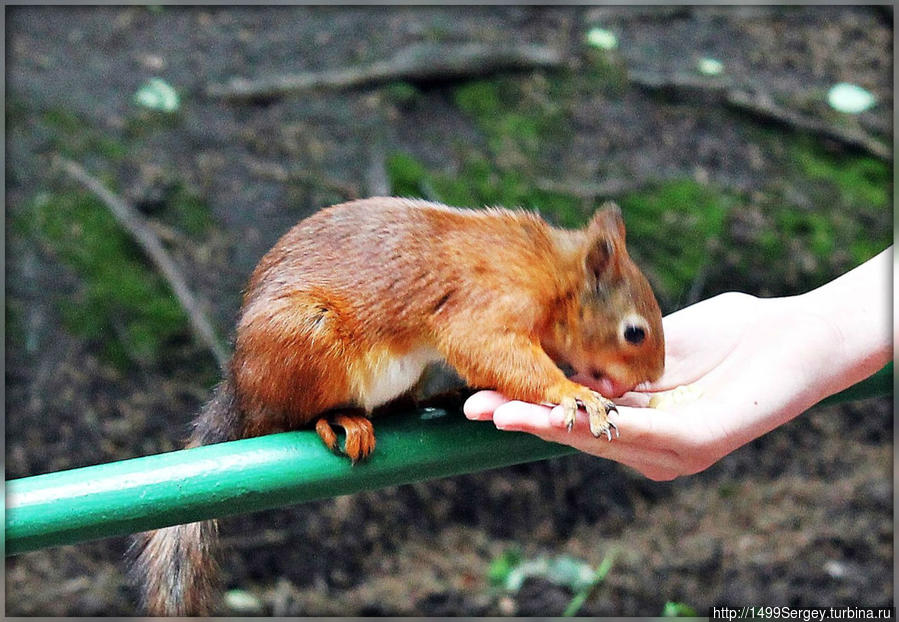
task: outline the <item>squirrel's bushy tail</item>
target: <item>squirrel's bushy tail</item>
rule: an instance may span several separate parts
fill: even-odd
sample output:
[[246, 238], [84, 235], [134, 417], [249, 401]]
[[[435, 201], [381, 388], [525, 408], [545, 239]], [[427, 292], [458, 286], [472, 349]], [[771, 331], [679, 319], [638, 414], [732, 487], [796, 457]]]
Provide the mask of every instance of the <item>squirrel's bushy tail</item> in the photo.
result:
[[[215, 519], [172, 526], [138, 534], [134, 537], [130, 551], [132, 559], [130, 573], [133, 581], [140, 586], [142, 607], [147, 614], [157, 616], [177, 616], [210, 615], [218, 588], [218, 569], [216, 555], [218, 528]], [[197, 418], [187, 446], [194, 447], [232, 440], [237, 437], [238, 411], [231, 382], [227, 378], [218, 385], [212, 398], [203, 408]]]
[[217, 539], [217, 525], [214, 519], [158, 529], [135, 536], [133, 545], [137, 554], [131, 569], [132, 576], [141, 586], [141, 607], [149, 616], [211, 616], [214, 597], [218, 589], [218, 569], [213, 550]]

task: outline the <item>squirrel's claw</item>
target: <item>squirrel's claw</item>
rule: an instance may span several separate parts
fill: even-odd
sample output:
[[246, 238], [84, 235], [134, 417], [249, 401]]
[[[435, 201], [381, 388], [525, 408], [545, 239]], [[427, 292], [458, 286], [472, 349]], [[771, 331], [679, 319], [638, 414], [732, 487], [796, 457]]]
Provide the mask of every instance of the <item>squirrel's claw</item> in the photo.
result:
[[595, 402], [589, 403], [584, 407], [587, 411], [590, 430], [592, 435], [596, 438], [604, 435], [610, 442], [612, 439], [612, 430], [614, 427], [616, 434], [616, 438], [619, 434], [617, 427], [608, 418], [609, 413], [613, 412], [617, 413], [617, 409], [614, 403], [597, 393], [594, 395], [598, 398]]
[[612, 439], [612, 430], [614, 430], [615, 438], [620, 438], [620, 431], [615, 423], [608, 419], [608, 415], [612, 412], [618, 414], [617, 407], [613, 404], [607, 409], [607, 415], [606, 422], [607, 426], [605, 432], [607, 438], [610, 442]]
[[605, 434], [607, 438], [611, 443], [612, 439], [612, 429], [615, 433], [615, 438], [620, 438], [620, 433], [618, 428], [612, 421], [607, 421], [608, 427], [605, 428]]
[[564, 415], [564, 423], [569, 433], [572, 431], [576, 418], [576, 416], [579, 405], [582, 405], [580, 400], [573, 398], [562, 398], [560, 405], [563, 409]]
[[614, 430], [616, 438], [621, 436], [617, 426], [608, 419], [609, 412], [618, 412], [615, 404], [597, 392], [582, 387], [583, 392], [579, 392], [578, 396], [565, 396], [559, 401], [564, 413], [564, 424], [570, 433], [573, 429], [578, 408], [584, 408], [588, 415], [589, 426], [591, 434], [595, 437], [605, 436], [610, 442], [612, 438], [612, 430]]

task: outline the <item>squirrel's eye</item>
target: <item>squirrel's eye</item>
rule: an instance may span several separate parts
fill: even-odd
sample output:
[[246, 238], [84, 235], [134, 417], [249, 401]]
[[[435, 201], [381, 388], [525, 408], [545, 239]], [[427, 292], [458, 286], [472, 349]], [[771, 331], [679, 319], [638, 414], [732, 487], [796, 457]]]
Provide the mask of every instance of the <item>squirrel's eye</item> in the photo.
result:
[[625, 326], [623, 335], [625, 340], [630, 344], [634, 345], [638, 345], [642, 343], [646, 336], [646, 332], [643, 327], [632, 324], [629, 324]]

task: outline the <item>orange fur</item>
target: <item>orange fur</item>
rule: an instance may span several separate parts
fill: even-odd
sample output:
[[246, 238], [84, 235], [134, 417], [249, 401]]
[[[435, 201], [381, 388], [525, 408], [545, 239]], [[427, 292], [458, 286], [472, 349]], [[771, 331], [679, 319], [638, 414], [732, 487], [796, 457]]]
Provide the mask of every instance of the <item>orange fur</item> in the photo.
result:
[[357, 415], [337, 415], [334, 419], [335, 424], [343, 427], [346, 433], [345, 447], [344, 451], [354, 463], [369, 456], [375, 447], [375, 438], [372, 424], [366, 417]]
[[316, 432], [328, 449], [334, 452], [338, 451], [338, 441], [336, 433], [333, 430], [326, 418], [323, 417], [317, 420], [315, 427]]
[[[238, 325], [232, 373], [248, 436], [309, 424], [323, 411], [349, 407], [372, 408], [368, 393], [380, 364], [428, 347], [454, 367], [471, 386], [495, 388], [514, 398], [547, 402], [549, 387], [565, 386], [574, 391], [548, 353], [578, 368], [616, 370], [619, 382], [633, 384], [659, 376], [664, 352], [659, 311], [648, 285], [625, 251], [623, 225], [613, 210], [600, 211], [586, 230], [569, 231], [552, 228], [534, 213], [501, 209], [463, 210], [422, 201], [391, 198], [371, 198], [325, 208], [288, 231], [262, 259], [250, 279]], [[632, 310], [650, 321], [650, 339], [642, 348], [622, 348], [618, 334], [622, 312]], [[604, 273], [593, 276], [584, 264], [600, 239], [610, 253]]]
[[[570, 231], [551, 227], [533, 213], [503, 209], [465, 210], [422, 201], [391, 198], [371, 198], [328, 207], [296, 225], [261, 259], [248, 284], [236, 330], [235, 349], [228, 374], [198, 418], [190, 445], [195, 446], [311, 425], [333, 451], [339, 442], [328, 420], [346, 431], [345, 452], [355, 464], [375, 450], [375, 433], [365, 414], [412, 388], [427, 363], [445, 359], [472, 387], [497, 389], [512, 399], [561, 404], [572, 418], [579, 405], [587, 410], [593, 434], [611, 433], [607, 415], [613, 404], [602, 396], [566, 378], [557, 364], [566, 363], [584, 373], [605, 373], [624, 386], [658, 378], [662, 371], [664, 348], [660, 311], [647, 281], [627, 255], [622, 219], [616, 207], [598, 211], [586, 229]], [[215, 534], [212, 522], [155, 531], [142, 539], [136, 570], [144, 575], [144, 598], [154, 614], [179, 614], [208, 612], [213, 562], [208, 552]], [[643, 332], [637, 343], [624, 337], [627, 325]]]

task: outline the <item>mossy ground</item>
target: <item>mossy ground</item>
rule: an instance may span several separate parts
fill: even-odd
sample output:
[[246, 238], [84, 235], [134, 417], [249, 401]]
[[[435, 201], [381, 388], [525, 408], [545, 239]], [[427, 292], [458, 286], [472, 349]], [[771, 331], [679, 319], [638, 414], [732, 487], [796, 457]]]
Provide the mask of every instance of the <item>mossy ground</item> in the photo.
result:
[[[186, 315], [168, 285], [99, 199], [70, 181], [66, 189], [61, 186], [51, 191], [41, 190], [8, 214], [8, 222], [13, 232], [44, 248], [57, 260], [73, 271], [77, 277], [73, 291], [57, 291], [55, 300], [63, 325], [75, 335], [97, 345], [107, 360], [124, 370], [134, 365], [157, 365], [169, 355], [174, 344], [180, 346], [190, 338]], [[58, 107], [31, 116], [34, 124], [46, 131], [46, 151], [81, 160], [98, 158], [109, 164], [121, 163], [139, 144], [139, 139], [122, 138], [101, 131], [73, 112]], [[188, 239], [201, 241], [213, 226], [208, 207], [203, 198], [173, 172], [160, 181], [151, 199], [139, 206], [158, 225], [169, 228]], [[13, 121], [29, 116], [28, 106], [18, 102], [6, 116]], [[104, 182], [113, 190], [118, 184], [106, 174]], [[22, 334], [12, 323], [12, 335]]]

